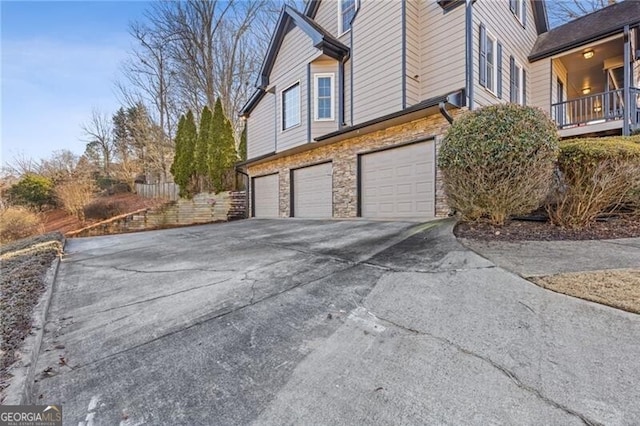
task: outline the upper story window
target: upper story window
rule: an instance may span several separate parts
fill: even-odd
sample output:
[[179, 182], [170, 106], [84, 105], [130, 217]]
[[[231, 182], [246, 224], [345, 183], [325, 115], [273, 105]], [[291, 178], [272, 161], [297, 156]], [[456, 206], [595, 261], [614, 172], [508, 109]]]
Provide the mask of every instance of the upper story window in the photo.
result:
[[526, 104], [526, 72], [522, 66], [515, 61], [514, 57], [510, 57], [510, 102], [519, 104], [524, 105]]
[[339, 0], [339, 33], [340, 35], [350, 30], [351, 28], [351, 22], [355, 14], [356, 8], [356, 0]]
[[300, 83], [298, 82], [282, 91], [282, 129], [283, 131], [296, 126], [300, 125]]
[[496, 37], [488, 33], [484, 25], [480, 25], [480, 71], [479, 75], [480, 79], [480, 84], [499, 98], [502, 98], [502, 45], [498, 42]]
[[334, 86], [334, 73], [326, 73], [324, 74], [315, 74], [314, 78], [315, 109], [315, 121], [330, 121], [334, 120], [334, 104], [333, 100]]
[[509, 0], [511, 12], [515, 15], [522, 24], [525, 25], [526, 19], [526, 8], [524, 0]]

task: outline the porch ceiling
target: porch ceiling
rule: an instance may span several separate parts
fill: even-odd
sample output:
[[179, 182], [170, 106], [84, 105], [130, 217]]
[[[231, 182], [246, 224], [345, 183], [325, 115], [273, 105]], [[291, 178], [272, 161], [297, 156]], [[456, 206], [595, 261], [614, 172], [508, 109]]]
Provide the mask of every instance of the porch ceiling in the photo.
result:
[[[581, 50], [560, 57], [554, 60], [560, 60], [567, 71], [567, 81], [568, 99], [572, 99], [583, 96], [582, 89], [586, 87], [591, 87], [591, 94], [603, 92], [605, 88], [606, 74], [604, 70], [605, 66], [605, 60], [610, 60], [619, 57], [623, 55], [623, 41], [621, 37], [607, 42], [586, 47]], [[594, 56], [588, 60], [583, 57], [583, 52], [588, 50], [594, 50]]]

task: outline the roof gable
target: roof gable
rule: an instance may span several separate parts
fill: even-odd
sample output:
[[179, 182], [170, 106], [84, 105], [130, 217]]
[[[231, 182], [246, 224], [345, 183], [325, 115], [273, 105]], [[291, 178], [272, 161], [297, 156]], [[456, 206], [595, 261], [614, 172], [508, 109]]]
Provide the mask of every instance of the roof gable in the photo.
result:
[[571, 21], [539, 35], [529, 57], [530, 61], [542, 59], [618, 33], [622, 32], [625, 26], [631, 26], [640, 24], [640, 1], [627, 0], [609, 6]]
[[282, 10], [261, 69], [257, 86], [262, 89], [266, 89], [269, 84], [269, 77], [285, 36], [294, 25], [301, 29], [304, 33], [310, 37], [314, 46], [330, 57], [340, 60], [349, 55], [349, 48], [343, 44], [309, 17], [302, 14], [289, 6], [285, 6]]
[[306, 35], [310, 37], [314, 46], [328, 56], [337, 60], [341, 60], [349, 56], [350, 52], [349, 48], [342, 43], [319, 25], [311, 18], [306, 14], [302, 14], [296, 10], [289, 6], [285, 6], [282, 10], [276, 25], [275, 31], [272, 37], [258, 77], [256, 85], [257, 89], [241, 110], [241, 116], [248, 116], [258, 103], [264, 96], [269, 85], [269, 77], [272, 71], [277, 57], [285, 37], [290, 30], [295, 26], [301, 29]]

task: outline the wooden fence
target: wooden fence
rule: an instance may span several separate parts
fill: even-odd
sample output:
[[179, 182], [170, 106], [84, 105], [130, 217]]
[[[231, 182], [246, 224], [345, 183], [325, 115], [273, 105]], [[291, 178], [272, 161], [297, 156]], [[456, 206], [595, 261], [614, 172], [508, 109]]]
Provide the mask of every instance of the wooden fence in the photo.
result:
[[141, 196], [147, 198], [157, 198], [166, 199], [172, 201], [176, 201], [179, 199], [179, 195], [180, 187], [175, 183], [166, 183], [148, 184], [144, 184], [136, 183], [136, 193]]

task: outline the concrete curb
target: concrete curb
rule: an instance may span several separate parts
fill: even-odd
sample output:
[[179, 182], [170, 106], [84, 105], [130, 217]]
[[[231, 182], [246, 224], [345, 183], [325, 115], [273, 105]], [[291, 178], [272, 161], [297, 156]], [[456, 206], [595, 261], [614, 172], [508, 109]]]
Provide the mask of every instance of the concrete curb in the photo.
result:
[[32, 315], [33, 322], [32, 327], [32, 333], [27, 336], [19, 352], [19, 358], [9, 372], [13, 376], [9, 381], [9, 386], [5, 389], [6, 395], [2, 405], [25, 405], [34, 403], [31, 396], [33, 385], [35, 379], [37, 360], [41, 347], [48, 313], [51, 302], [54, 287], [62, 256], [66, 243], [66, 238], [63, 238], [61, 255], [57, 257], [47, 271], [44, 281], [46, 291], [42, 294], [38, 303], [34, 308]]

